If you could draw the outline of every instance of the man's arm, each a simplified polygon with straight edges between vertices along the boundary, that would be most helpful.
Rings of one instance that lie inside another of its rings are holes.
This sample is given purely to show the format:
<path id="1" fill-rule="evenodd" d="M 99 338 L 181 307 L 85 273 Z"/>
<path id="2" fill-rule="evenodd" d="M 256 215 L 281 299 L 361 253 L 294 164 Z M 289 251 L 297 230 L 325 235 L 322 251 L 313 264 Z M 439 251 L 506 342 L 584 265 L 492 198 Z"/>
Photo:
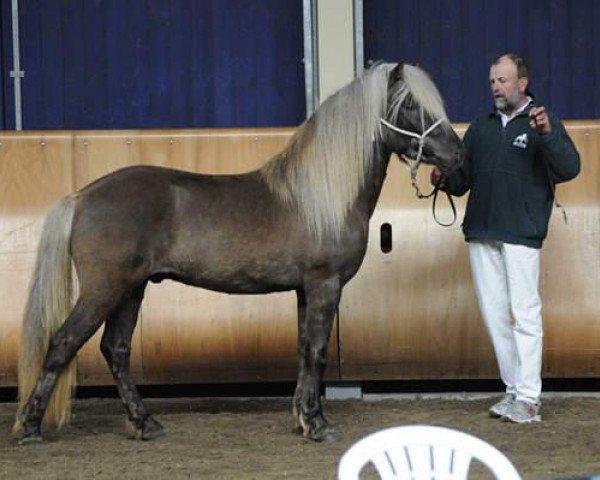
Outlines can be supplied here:
<path id="1" fill-rule="evenodd" d="M 554 115 L 547 113 L 544 107 L 535 107 L 530 110 L 530 124 L 540 135 L 542 152 L 547 164 L 553 183 L 558 183 L 567 181 L 577 176 L 581 168 L 580 157 L 572 141 L 561 122 Z"/>

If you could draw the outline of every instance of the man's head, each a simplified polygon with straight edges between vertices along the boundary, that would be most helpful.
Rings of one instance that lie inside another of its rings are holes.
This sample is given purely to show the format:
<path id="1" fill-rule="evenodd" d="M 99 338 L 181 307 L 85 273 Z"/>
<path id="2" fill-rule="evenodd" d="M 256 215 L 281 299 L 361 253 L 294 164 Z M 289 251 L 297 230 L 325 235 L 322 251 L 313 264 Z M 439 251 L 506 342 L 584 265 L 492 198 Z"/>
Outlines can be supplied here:
<path id="1" fill-rule="evenodd" d="M 527 96 L 526 93 L 529 80 L 528 75 L 528 68 L 523 58 L 516 54 L 512 53 L 507 53 L 496 58 L 492 63 L 490 70 L 490 86 L 496 108 L 500 111 L 506 114 L 510 114 L 524 104 Z"/>

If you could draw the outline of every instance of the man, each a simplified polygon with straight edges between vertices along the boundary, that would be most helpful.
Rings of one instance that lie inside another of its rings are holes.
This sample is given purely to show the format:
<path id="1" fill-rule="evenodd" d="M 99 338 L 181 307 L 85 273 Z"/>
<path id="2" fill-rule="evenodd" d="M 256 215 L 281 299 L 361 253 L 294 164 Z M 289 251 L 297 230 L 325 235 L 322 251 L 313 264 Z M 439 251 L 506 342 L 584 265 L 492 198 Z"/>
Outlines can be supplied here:
<path id="1" fill-rule="evenodd" d="M 433 170 L 431 180 L 434 185 L 442 181 L 441 188 L 451 194 L 460 196 L 470 190 L 463 226 L 465 237 L 468 242 L 472 276 L 480 310 L 493 345 L 501 377 L 506 387 L 506 396 L 488 410 L 491 416 L 518 423 L 541 421 L 540 409 L 542 346 L 541 300 L 538 292 L 540 249 L 546 236 L 554 197 L 554 184 L 575 178 L 580 169 L 579 155 L 560 121 L 542 106 L 536 106 L 527 89 L 529 81 L 526 63 L 519 55 L 508 53 L 497 58 L 490 67 L 490 85 L 495 107 L 494 112 L 480 116 L 472 122 L 464 137 L 467 154 L 465 165 L 443 180 L 438 170 Z"/>

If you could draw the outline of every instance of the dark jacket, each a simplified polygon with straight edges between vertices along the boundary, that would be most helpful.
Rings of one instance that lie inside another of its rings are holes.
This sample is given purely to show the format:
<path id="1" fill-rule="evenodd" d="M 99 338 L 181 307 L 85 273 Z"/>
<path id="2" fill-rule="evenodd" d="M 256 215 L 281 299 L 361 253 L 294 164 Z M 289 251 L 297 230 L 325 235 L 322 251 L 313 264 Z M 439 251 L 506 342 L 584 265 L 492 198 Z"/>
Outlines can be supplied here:
<path id="1" fill-rule="evenodd" d="M 466 160 L 462 167 L 447 178 L 443 189 L 449 193 L 460 196 L 470 190 L 463 226 L 466 240 L 493 240 L 539 248 L 546 236 L 554 198 L 553 185 L 573 178 L 580 172 L 580 159 L 573 143 L 562 124 L 555 116 L 547 112 L 553 129 L 549 135 L 541 135 L 529 126 L 528 112 L 532 108 L 532 104 L 516 116 L 503 129 L 500 117 L 496 112 L 478 117 L 469 127 L 464 138 L 467 154 Z"/>

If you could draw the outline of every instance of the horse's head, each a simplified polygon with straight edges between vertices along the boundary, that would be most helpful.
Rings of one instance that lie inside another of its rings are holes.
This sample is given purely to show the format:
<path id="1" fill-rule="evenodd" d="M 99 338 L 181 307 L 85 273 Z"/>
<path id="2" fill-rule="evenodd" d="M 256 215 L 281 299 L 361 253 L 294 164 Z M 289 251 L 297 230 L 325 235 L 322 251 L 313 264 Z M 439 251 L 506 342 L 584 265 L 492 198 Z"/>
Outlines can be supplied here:
<path id="1" fill-rule="evenodd" d="M 414 66 L 398 64 L 388 75 L 388 101 L 387 118 L 382 119 L 382 139 L 388 148 L 402 158 L 414 159 L 417 163 L 412 167 L 416 170 L 420 162 L 437 166 L 443 174 L 448 172 L 462 164 L 465 152 L 462 142 L 448 121 L 440 94 L 428 75 L 422 70 Z"/>

